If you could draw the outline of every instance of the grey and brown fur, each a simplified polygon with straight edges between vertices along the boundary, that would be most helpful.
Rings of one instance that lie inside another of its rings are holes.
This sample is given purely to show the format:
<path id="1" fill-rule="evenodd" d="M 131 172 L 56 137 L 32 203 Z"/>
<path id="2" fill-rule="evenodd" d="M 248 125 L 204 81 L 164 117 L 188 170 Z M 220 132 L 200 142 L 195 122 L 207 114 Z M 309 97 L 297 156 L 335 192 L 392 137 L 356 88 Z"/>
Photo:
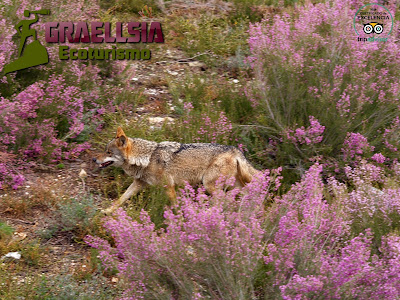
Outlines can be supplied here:
<path id="1" fill-rule="evenodd" d="M 235 186 L 242 187 L 252 180 L 253 175 L 256 171 L 245 158 L 242 152 L 232 146 L 202 143 L 184 144 L 169 141 L 158 143 L 138 138 L 130 138 L 126 136 L 121 127 L 118 127 L 116 137 L 109 142 L 106 148 L 106 153 L 92 160 L 102 168 L 112 165 L 120 167 L 130 176 L 134 178 L 133 182 L 119 199 L 110 207 L 102 212 L 107 214 L 112 212 L 132 196 L 136 194 L 147 185 L 165 185 L 167 193 L 173 204 L 176 198 L 175 186 L 182 185 L 186 182 L 192 185 L 203 184 L 208 193 L 212 193 L 215 189 L 216 180 L 221 176 L 232 177 L 236 178 Z"/>

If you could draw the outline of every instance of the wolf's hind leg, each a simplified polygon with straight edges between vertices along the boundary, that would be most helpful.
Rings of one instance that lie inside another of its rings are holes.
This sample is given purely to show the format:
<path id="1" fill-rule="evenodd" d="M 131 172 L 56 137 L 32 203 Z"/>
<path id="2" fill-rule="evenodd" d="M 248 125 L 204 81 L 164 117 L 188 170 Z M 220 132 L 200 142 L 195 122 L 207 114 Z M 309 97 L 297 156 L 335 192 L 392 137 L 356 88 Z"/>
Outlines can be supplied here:
<path id="1" fill-rule="evenodd" d="M 218 175 L 216 171 L 211 170 L 211 172 L 209 171 L 203 178 L 203 182 L 202 182 L 207 192 L 211 195 L 216 189 L 215 184 L 219 176 Z"/>
<path id="2" fill-rule="evenodd" d="M 225 153 L 216 158 L 213 163 L 209 166 L 204 175 L 202 181 L 205 188 L 210 195 L 216 190 L 216 182 L 221 176 L 230 177 L 236 176 L 237 170 L 236 161 L 232 157 L 231 153 Z"/>
<path id="3" fill-rule="evenodd" d="M 115 202 L 108 208 L 104 210 L 102 210 L 102 213 L 107 214 L 109 214 L 113 212 L 132 196 L 136 195 L 146 184 L 143 182 L 139 180 L 134 180 L 133 182 L 119 199 Z"/>

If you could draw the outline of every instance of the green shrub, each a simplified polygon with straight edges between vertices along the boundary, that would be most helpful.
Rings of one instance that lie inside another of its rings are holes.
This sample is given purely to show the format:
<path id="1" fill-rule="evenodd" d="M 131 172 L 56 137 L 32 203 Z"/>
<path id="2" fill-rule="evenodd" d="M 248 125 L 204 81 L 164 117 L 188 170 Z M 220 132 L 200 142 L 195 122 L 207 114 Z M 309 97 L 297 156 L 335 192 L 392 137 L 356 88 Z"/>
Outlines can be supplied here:
<path id="1" fill-rule="evenodd" d="M 14 228 L 1 221 L 0 222 L 0 240 L 4 239 L 8 237 L 13 234 L 14 230 Z"/>
<path id="2" fill-rule="evenodd" d="M 91 224 L 91 219 L 96 215 L 97 209 L 92 195 L 89 195 L 77 198 L 72 198 L 65 203 L 59 204 L 58 210 L 60 230 L 65 231 L 73 232 L 77 237 L 83 238 L 83 236 L 87 234 Z"/>
<path id="3" fill-rule="evenodd" d="M 100 5 L 102 8 L 114 11 L 125 13 L 136 13 L 136 14 L 142 11 L 145 5 L 152 8 L 152 13 L 157 13 L 158 11 L 158 7 L 156 3 L 156 1 L 152 0 L 147 1 L 143 0 L 110 0 L 112 1 L 104 0 L 100 0 Z"/>
<path id="4" fill-rule="evenodd" d="M 247 49 L 247 38 L 248 20 L 231 21 L 228 17 L 215 16 L 207 14 L 202 14 L 197 18 L 177 17 L 171 20 L 170 28 L 175 34 L 171 37 L 173 45 L 180 48 L 186 52 L 191 56 L 196 56 L 196 59 L 204 61 L 210 65 L 217 66 L 221 66 L 221 59 L 225 60 L 227 57 L 236 56 L 238 49 Z"/>
<path id="5" fill-rule="evenodd" d="M 95 203 L 93 195 L 88 194 L 86 195 L 81 195 L 77 197 L 66 200 L 62 203 L 58 203 L 51 219 L 49 217 L 49 225 L 38 233 L 41 238 L 47 240 L 57 234 L 61 234 L 65 233 L 75 239 L 80 240 L 87 234 L 93 231 L 96 231 L 97 222 L 98 220 L 94 218 L 98 210 Z"/>
<path id="6" fill-rule="evenodd" d="M 115 299 L 118 293 L 118 290 L 111 286 L 104 277 L 97 275 L 90 279 L 81 281 L 79 282 L 73 278 L 72 274 L 62 274 L 55 277 L 42 277 L 40 281 L 34 287 L 34 291 L 32 299 L 39 300 L 70 300 L 74 299 L 91 300 L 98 300 Z"/>

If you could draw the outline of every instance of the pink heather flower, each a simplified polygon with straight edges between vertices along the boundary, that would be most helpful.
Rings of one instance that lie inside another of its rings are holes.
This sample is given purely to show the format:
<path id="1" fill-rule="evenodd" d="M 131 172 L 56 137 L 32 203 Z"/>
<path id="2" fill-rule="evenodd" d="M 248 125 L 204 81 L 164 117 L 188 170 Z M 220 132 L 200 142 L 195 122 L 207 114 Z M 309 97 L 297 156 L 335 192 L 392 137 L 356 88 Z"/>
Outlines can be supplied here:
<path id="1" fill-rule="evenodd" d="M 394 161 L 391 168 L 396 175 L 397 176 L 399 176 L 400 178 L 400 163 L 396 160 L 394 160 Z"/>
<path id="2" fill-rule="evenodd" d="M 106 111 L 112 111 L 116 108 L 110 103 L 105 106 L 97 103 L 98 97 L 97 93 L 88 93 L 79 86 L 68 84 L 63 76 L 52 75 L 47 82 L 42 81 L 34 83 L 14 96 L 11 100 L 0 97 L 0 111 L 4 113 L 0 117 L 0 135 L 5 138 L 0 139 L 0 151 L 7 151 L 21 146 L 18 141 L 22 139 L 27 141 L 22 149 L 17 149 L 24 158 L 49 160 L 55 162 L 67 157 L 74 157 L 89 146 L 81 146 L 73 141 L 83 132 L 86 123 L 97 128 L 103 122 L 101 115 Z M 82 67 L 82 72 L 86 72 L 85 78 L 94 70 L 90 67 Z M 82 78 L 81 85 L 86 80 Z M 105 94 L 105 98 L 112 98 Z"/>
<path id="3" fill-rule="evenodd" d="M 200 118 L 189 115 L 187 117 L 183 122 L 187 126 L 199 126 L 195 137 L 193 137 L 193 141 L 197 142 L 218 143 L 228 144 L 232 139 L 233 125 L 226 115 L 222 110 L 215 121 L 208 114 L 204 113 L 201 114 Z"/>
<path id="4" fill-rule="evenodd" d="M 361 160 L 357 167 L 351 168 L 349 165 L 344 168 L 346 176 L 351 180 L 352 180 L 354 184 L 360 185 L 364 183 L 368 183 L 377 182 L 383 183 L 385 179 L 384 169 L 380 166 L 376 166 L 376 165 L 371 163 L 367 163 L 365 160 Z"/>
<path id="5" fill-rule="evenodd" d="M 243 91 L 245 95 L 249 100 L 251 104 L 252 107 L 255 108 L 259 105 L 259 101 L 257 95 L 254 93 L 257 91 L 254 91 L 248 88 L 249 87 L 244 87 L 244 89 Z"/>
<path id="6" fill-rule="evenodd" d="M 344 91 L 337 103 L 336 106 L 341 116 L 343 116 L 349 113 L 350 111 L 350 104 L 351 106 L 350 99 L 350 95 L 345 92 Z"/>
<path id="7" fill-rule="evenodd" d="M 0 162 L 0 190 L 4 188 L 6 184 L 7 185 L 11 186 L 13 189 L 17 189 L 19 187 L 25 182 L 25 178 L 21 173 L 22 167 L 20 167 L 21 163 L 21 161 L 13 159 L 3 159 L 6 162 Z"/>
<path id="8" fill-rule="evenodd" d="M 295 270 L 298 254 L 303 253 L 305 261 L 310 260 L 308 264 L 312 264 L 312 258 L 318 253 L 332 249 L 338 240 L 345 236 L 349 230 L 347 222 L 340 216 L 336 214 L 335 207 L 329 205 L 323 198 L 323 185 L 321 176 L 322 166 L 318 164 L 314 164 L 304 176 L 302 181 L 293 186 L 291 190 L 280 199 L 276 200 L 277 205 L 275 209 L 269 214 L 271 223 L 277 226 L 273 239 L 273 243 L 267 244 L 268 254 L 265 258 L 265 262 L 272 264 L 277 272 L 275 279 L 275 284 L 279 286 L 286 283 L 289 276 L 296 274 Z M 312 243 L 317 236 L 319 237 L 312 248 L 309 248 L 309 242 Z"/>
<path id="9" fill-rule="evenodd" d="M 385 146 L 391 151 L 393 152 L 397 152 L 399 147 L 400 147 L 400 144 L 398 136 L 400 131 L 400 118 L 397 116 L 393 121 L 389 128 L 385 128 L 383 136 Z"/>
<path id="10" fill-rule="evenodd" d="M 193 109 L 194 108 L 192 103 L 190 102 L 185 102 L 184 105 L 184 110 L 188 113 L 190 113 Z"/>
<path id="11" fill-rule="evenodd" d="M 379 163 L 384 163 L 386 158 L 381 153 L 377 153 L 375 154 L 370 158 L 373 160 Z"/>
<path id="12" fill-rule="evenodd" d="M 237 147 L 240 151 L 244 153 L 244 152 L 248 152 L 248 150 L 246 146 L 246 145 L 240 143 L 240 144 L 237 145 Z"/>
<path id="13" fill-rule="evenodd" d="M 325 129 L 325 126 L 322 126 L 316 118 L 310 115 L 309 120 L 310 124 L 311 125 L 306 128 L 303 126 L 294 130 L 288 130 L 286 134 L 287 138 L 294 143 L 304 144 L 308 145 L 313 144 L 317 144 L 323 141 L 323 133 Z"/>
<path id="14" fill-rule="evenodd" d="M 358 133 L 347 133 L 347 135 L 344 142 L 342 150 L 343 154 L 345 160 L 349 161 L 354 159 L 359 160 L 361 159 L 362 155 L 374 150 L 374 147 L 369 144 L 367 140 L 362 134 Z"/>

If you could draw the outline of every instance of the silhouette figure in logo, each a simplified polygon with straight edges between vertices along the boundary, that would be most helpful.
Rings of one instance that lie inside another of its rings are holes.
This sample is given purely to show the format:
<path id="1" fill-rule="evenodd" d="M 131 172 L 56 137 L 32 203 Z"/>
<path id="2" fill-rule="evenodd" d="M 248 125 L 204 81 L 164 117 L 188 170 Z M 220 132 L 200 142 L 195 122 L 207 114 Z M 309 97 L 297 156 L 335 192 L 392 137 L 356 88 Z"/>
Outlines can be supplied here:
<path id="1" fill-rule="evenodd" d="M 35 18 L 36 19 L 30 20 L 23 20 L 18 23 L 15 27 L 15 28 L 20 36 L 21 36 L 21 40 L 19 48 L 18 55 L 21 56 L 26 40 L 29 36 L 32 36 L 34 40 L 37 40 L 37 37 L 36 30 L 32 29 L 30 29 L 30 26 L 35 23 L 39 20 L 38 14 L 34 12 Z M 30 11 L 26 10 L 25 9 L 24 14 L 25 18 L 30 16 Z M 22 28 L 22 30 L 19 29 Z"/>
<path id="2" fill-rule="evenodd" d="M 33 19 L 25 20 L 21 20 L 15 27 L 18 33 L 21 37 L 20 44 L 18 50 L 18 59 L 4 66 L 4 70 L 5 74 L 15 71 L 39 65 L 48 63 L 49 60 L 47 51 L 45 47 L 37 40 L 37 34 L 35 29 L 31 29 L 30 26 L 35 23 L 39 20 L 39 15 L 49 15 L 50 11 L 46 9 L 42 9 L 37 11 L 24 10 L 24 17 L 29 17 L 32 13 L 36 17 Z M 26 44 L 28 37 L 32 37 L 34 41 L 29 44 Z"/>

